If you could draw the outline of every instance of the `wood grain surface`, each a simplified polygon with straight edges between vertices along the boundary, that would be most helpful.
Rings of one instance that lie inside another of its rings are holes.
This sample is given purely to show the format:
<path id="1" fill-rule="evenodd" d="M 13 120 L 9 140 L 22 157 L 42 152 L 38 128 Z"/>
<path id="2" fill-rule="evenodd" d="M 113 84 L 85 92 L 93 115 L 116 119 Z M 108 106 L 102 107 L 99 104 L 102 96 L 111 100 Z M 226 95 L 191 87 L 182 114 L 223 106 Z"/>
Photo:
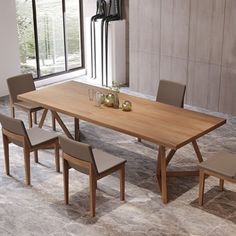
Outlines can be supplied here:
<path id="1" fill-rule="evenodd" d="M 88 89 L 93 89 L 107 94 L 108 90 L 101 88 L 73 81 L 72 81 L 61 84 L 55 85 L 18 96 L 19 99 L 25 101 L 38 104 L 50 110 L 58 112 L 99 125 L 149 141 L 175 150 L 196 139 L 224 124 L 226 120 L 216 117 L 160 103 L 141 98 L 136 97 L 121 93 L 119 94 L 120 102 L 127 100 L 131 100 L 133 108 L 131 112 L 124 112 L 120 109 L 109 108 L 102 105 L 101 107 L 96 107 L 94 101 L 89 101 L 88 94 Z"/>

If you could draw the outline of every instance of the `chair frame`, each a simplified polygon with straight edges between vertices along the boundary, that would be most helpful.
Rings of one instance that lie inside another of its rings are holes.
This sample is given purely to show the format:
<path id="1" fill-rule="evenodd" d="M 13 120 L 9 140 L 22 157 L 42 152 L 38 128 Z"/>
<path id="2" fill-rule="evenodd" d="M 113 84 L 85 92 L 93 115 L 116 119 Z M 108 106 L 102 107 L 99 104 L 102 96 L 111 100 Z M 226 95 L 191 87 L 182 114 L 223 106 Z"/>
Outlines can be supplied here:
<path id="1" fill-rule="evenodd" d="M 11 114 L 12 118 L 16 118 L 16 114 L 15 116 L 16 111 L 15 110 L 16 108 L 21 110 L 27 112 L 28 116 L 29 128 L 32 128 L 33 126 L 33 121 L 35 125 L 36 124 L 38 123 L 37 118 L 37 112 L 41 110 L 44 110 L 44 108 L 40 107 L 37 109 L 33 111 L 29 109 L 25 108 L 22 107 L 11 101 L 10 100 L 10 104 Z M 51 116 L 52 114 L 52 125 L 53 131 L 56 131 L 56 120 L 52 112 Z M 32 117 L 33 114 L 33 119 Z"/>
<path id="2" fill-rule="evenodd" d="M 15 118 L 16 117 L 15 112 L 16 114 L 15 109 L 17 108 L 24 111 L 28 113 L 29 128 L 32 128 L 33 124 L 32 113 L 34 118 L 34 123 L 37 124 L 37 111 L 30 111 L 29 109 L 25 109 L 21 107 L 16 104 L 15 104 L 10 101 L 10 105 L 11 113 L 12 118 Z M 43 109 L 41 108 L 37 109 L 39 110 Z"/>
<path id="3" fill-rule="evenodd" d="M 29 185 L 31 184 L 30 171 L 30 153 L 34 151 L 35 162 L 38 163 L 38 150 L 41 149 L 51 148 L 53 146 L 55 151 L 55 155 L 56 169 L 57 172 L 60 172 L 60 168 L 59 149 L 59 143 L 58 139 L 53 140 L 48 142 L 45 144 L 35 146 L 31 147 L 29 145 L 26 137 L 24 136 L 18 135 L 7 130 L 3 128 L 2 131 L 3 141 L 4 151 L 5 161 L 6 175 L 10 175 L 9 153 L 9 144 L 12 142 L 9 140 L 14 140 L 19 142 L 22 144 L 23 148 L 24 156 L 25 168 L 25 172 L 26 184 Z"/>
<path id="4" fill-rule="evenodd" d="M 204 194 L 205 182 L 205 178 L 208 176 L 215 176 L 213 177 L 219 178 L 219 185 L 222 192 L 224 189 L 224 181 L 227 181 L 232 183 L 236 183 L 236 179 L 228 177 L 216 172 L 208 170 L 205 169 L 200 167 L 199 180 L 199 206 L 202 206 L 204 202 Z"/>
<path id="5" fill-rule="evenodd" d="M 37 89 L 36 88 L 33 79 L 32 74 L 21 74 L 23 75 L 18 75 L 7 79 L 8 89 L 9 93 L 10 103 L 11 116 L 14 118 L 15 118 L 16 112 L 15 110 L 16 108 L 21 110 L 27 112 L 28 116 L 29 128 L 31 128 L 33 127 L 33 123 L 32 114 L 34 118 L 34 123 L 37 124 L 37 111 L 45 109 L 44 108 L 39 106 L 32 109 L 25 107 L 23 107 L 16 102 L 19 101 L 15 95 L 17 95 L 21 94 L 19 90 L 16 94 L 13 94 L 11 84 L 12 84 L 12 80 L 19 80 L 25 79 L 27 78 L 31 80 L 32 86 L 31 90 L 27 90 L 29 91 L 33 91 Z M 52 126 L 54 131 L 56 131 L 56 122 L 55 118 L 52 113 Z"/>
<path id="6" fill-rule="evenodd" d="M 121 163 L 121 164 L 109 169 L 101 174 L 96 175 L 95 166 L 91 163 L 86 161 L 80 160 L 72 156 L 67 154 L 64 152 L 62 152 L 63 163 L 63 167 L 64 189 L 64 200 L 66 205 L 69 204 L 69 170 L 71 167 L 69 166 L 69 162 L 73 163 L 73 164 L 83 168 L 87 169 L 88 171 L 90 185 L 89 189 L 90 195 L 90 207 L 91 217 L 95 217 L 96 200 L 96 196 L 97 182 L 100 179 L 116 171 L 119 171 L 120 177 L 120 200 L 123 201 L 125 200 L 125 163 Z"/>

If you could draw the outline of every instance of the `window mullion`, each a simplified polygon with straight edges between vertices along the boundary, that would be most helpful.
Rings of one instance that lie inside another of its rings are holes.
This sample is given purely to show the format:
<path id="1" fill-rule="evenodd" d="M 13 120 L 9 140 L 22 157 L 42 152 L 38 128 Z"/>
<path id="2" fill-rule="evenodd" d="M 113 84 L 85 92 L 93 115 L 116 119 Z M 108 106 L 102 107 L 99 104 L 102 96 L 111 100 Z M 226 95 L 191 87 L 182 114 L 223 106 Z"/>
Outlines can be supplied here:
<path id="1" fill-rule="evenodd" d="M 36 58 L 37 72 L 37 76 L 39 79 L 41 75 L 40 70 L 39 53 L 38 36 L 37 19 L 36 3 L 35 1 L 37 0 L 32 0 L 32 4 L 33 16 L 34 34 L 35 42 L 35 48 Z"/>
<path id="2" fill-rule="evenodd" d="M 67 42 L 66 38 L 67 40 L 66 33 L 66 9 L 65 0 L 62 0 L 62 9 L 63 13 L 62 11 L 63 19 L 63 30 L 64 42 L 64 46 L 65 62 L 65 71 L 68 71 L 68 58 L 67 54 L 68 56 L 67 51 L 68 51 L 67 48 Z"/>

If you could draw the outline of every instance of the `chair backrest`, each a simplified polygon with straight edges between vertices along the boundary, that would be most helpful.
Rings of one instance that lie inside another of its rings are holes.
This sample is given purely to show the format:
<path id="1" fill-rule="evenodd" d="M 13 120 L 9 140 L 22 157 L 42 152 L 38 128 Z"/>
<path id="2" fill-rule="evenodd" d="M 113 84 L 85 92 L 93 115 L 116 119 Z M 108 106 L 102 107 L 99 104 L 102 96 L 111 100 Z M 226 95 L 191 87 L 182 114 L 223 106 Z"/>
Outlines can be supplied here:
<path id="1" fill-rule="evenodd" d="M 31 145 L 27 132 L 24 125 L 23 121 L 21 121 L 21 120 L 9 117 L 0 113 L 0 122 L 2 126 L 2 128 L 8 131 L 13 134 L 25 137 L 29 145 Z"/>
<path id="2" fill-rule="evenodd" d="M 90 145 L 86 144 L 61 136 L 60 135 L 59 140 L 63 152 L 79 160 L 87 162 L 92 164 L 94 167 L 96 174 L 98 174 L 97 166 L 96 165 L 92 150 L 92 148 Z M 82 170 L 81 172 L 83 172 Z"/>
<path id="3" fill-rule="evenodd" d="M 7 83 L 10 97 L 12 103 L 14 103 L 18 101 L 17 96 L 24 93 L 32 91 L 36 89 L 35 86 L 33 79 L 32 74 L 22 74 L 24 75 L 20 75 L 12 77 L 7 79 Z"/>
<path id="4" fill-rule="evenodd" d="M 186 85 L 171 81 L 165 80 L 160 80 L 159 85 L 156 101 L 159 102 L 183 108 L 184 104 L 184 97 L 185 95 Z"/>

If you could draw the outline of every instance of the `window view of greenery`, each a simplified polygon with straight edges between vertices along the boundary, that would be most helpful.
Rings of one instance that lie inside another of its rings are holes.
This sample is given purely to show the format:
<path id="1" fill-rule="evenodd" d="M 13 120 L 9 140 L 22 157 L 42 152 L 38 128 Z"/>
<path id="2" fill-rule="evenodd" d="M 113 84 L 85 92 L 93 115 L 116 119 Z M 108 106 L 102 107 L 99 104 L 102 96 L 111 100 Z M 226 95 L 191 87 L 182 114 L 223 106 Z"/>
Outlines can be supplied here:
<path id="1" fill-rule="evenodd" d="M 78 43 L 78 39 L 80 39 L 80 19 L 79 15 L 80 9 L 80 5 L 78 0 L 68 0 L 70 1 L 66 1 L 66 26 L 67 38 L 66 36 L 67 41 L 68 49 L 67 47 L 68 53 L 68 68 L 71 69 L 75 68 L 80 67 L 82 66 L 81 61 L 81 42 Z"/>
<path id="2" fill-rule="evenodd" d="M 38 35 L 39 53 L 40 63 L 41 75 L 47 75 L 52 73 L 65 71 L 65 55 L 64 46 L 63 25 L 62 4 L 62 0 L 36 0 L 37 17 Z"/>
<path id="3" fill-rule="evenodd" d="M 36 6 L 36 11 L 38 42 L 38 58 L 36 58 L 35 47 L 34 25 L 33 18 L 32 0 L 16 0 L 17 12 L 17 18 L 18 34 L 20 47 L 21 65 L 21 69 L 23 73 L 33 73 L 34 77 L 37 77 L 36 60 L 39 61 L 40 76 L 43 76 L 72 69 L 82 67 L 81 58 L 80 15 L 80 5 L 78 0 L 65 0 L 65 7 L 66 11 L 65 18 L 65 30 L 64 28 L 63 21 L 62 0 L 35 0 Z M 67 58 L 67 69 L 65 60 Z M 65 57 L 66 51 L 67 53 L 67 57 Z M 64 38 L 64 32 L 66 33 Z"/>
<path id="4" fill-rule="evenodd" d="M 32 73 L 34 77 L 37 77 L 36 59 L 35 46 L 34 32 L 33 19 L 32 7 L 32 3 L 31 1 L 23 0 L 18 0 L 16 1 L 17 17 L 17 23 L 18 37 L 20 49 L 20 53 L 21 69 L 22 73 Z"/>

